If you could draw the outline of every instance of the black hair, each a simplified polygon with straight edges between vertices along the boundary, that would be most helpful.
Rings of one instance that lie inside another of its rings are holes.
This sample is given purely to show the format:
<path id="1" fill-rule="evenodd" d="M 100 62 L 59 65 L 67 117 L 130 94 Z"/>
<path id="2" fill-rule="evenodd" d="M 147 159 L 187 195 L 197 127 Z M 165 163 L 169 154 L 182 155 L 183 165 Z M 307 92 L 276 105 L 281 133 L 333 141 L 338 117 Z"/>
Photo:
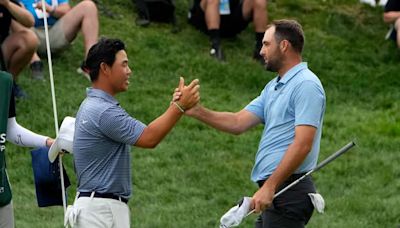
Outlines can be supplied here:
<path id="1" fill-rule="evenodd" d="M 100 65 L 103 62 L 111 67 L 115 61 L 116 53 L 121 50 L 125 50 L 125 44 L 120 39 L 101 38 L 98 42 L 91 47 L 88 53 L 87 57 L 85 61 L 85 66 L 89 71 L 91 81 L 93 82 L 97 80 L 99 75 Z"/>
<path id="2" fill-rule="evenodd" d="M 282 20 L 274 20 L 271 24 L 270 26 L 274 26 L 275 28 L 275 38 L 278 43 L 279 43 L 283 40 L 288 40 L 295 51 L 296 51 L 301 54 L 303 50 L 305 40 L 304 33 L 302 27 L 297 21 L 293 20 L 290 20 L 284 19 Z"/>

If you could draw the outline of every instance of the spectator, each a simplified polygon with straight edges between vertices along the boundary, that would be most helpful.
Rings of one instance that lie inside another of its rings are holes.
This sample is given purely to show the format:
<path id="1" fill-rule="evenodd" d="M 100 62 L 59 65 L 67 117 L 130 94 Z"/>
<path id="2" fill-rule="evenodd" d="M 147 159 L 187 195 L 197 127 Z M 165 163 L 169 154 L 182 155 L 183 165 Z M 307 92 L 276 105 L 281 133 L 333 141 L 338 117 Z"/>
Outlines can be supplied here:
<path id="1" fill-rule="evenodd" d="M 53 139 L 48 137 L 36 134 L 18 124 L 16 120 L 15 102 L 13 94 L 12 83 L 12 78 L 6 73 L 0 70 L 0 189 L 3 191 L 0 191 L 0 228 L 14 228 L 14 223 L 13 208 L 11 190 L 8 180 L 6 169 L 5 156 L 5 152 L 6 148 L 5 143 L 6 140 L 18 146 L 31 147 L 40 147 L 45 146 L 49 147 L 53 144 Z"/>
<path id="2" fill-rule="evenodd" d="M 220 37 L 233 37 L 245 29 L 252 19 L 255 30 L 255 45 L 253 53 L 253 58 L 263 63 L 262 58 L 259 53 L 262 45 L 262 40 L 267 23 L 267 0 L 194 0 L 193 6 L 191 7 L 189 15 L 189 22 L 195 26 L 195 27 L 208 35 L 211 43 L 210 55 L 221 61 L 225 59 L 220 43 Z"/>
<path id="3" fill-rule="evenodd" d="M 17 0 L 0 0 L 0 40 L 1 50 L 0 52 L 2 63 L 1 69 L 6 70 L 12 74 L 15 82 L 19 74 L 22 70 L 29 62 L 38 45 L 38 40 L 34 33 L 28 29 L 23 27 L 32 27 L 34 23 L 34 19 L 30 13 L 20 5 Z M 26 95 L 16 83 L 14 83 L 14 90 L 17 98 L 25 97 Z M 21 29 L 17 29 L 17 27 L 21 27 Z"/>
<path id="4" fill-rule="evenodd" d="M 179 30 L 176 19 L 175 11 L 176 9 L 174 0 L 133 0 L 136 6 L 138 12 L 138 16 L 135 21 L 136 25 L 145 27 L 149 25 L 151 21 L 161 22 L 166 23 L 171 23 L 173 27 L 172 28 L 172 33 L 177 33 Z"/>
<path id="5" fill-rule="evenodd" d="M 397 44 L 397 45 L 400 49 L 400 1 L 398 0 L 388 0 L 384 10 L 383 19 L 385 23 L 391 24 L 391 28 L 388 33 L 386 37 L 387 38 L 394 40 Z"/>
<path id="6" fill-rule="evenodd" d="M 89 0 L 82 1 L 75 6 L 71 8 L 67 0 L 46 0 L 46 14 L 48 19 L 50 44 L 52 53 L 57 53 L 65 49 L 76 37 L 79 31 L 81 30 L 84 38 L 85 58 L 91 46 L 97 42 L 99 29 L 98 14 L 97 8 L 94 2 Z M 42 55 L 46 53 L 46 46 L 43 15 L 41 1 L 36 2 L 35 0 L 20 0 L 31 13 L 35 19 L 34 31 L 38 37 L 40 42 L 38 50 L 39 54 Z M 43 78 L 43 74 L 42 71 L 43 65 L 38 55 L 36 53 L 31 60 L 31 67 L 33 75 L 37 78 Z M 78 70 L 79 73 L 83 73 L 84 76 L 89 79 L 88 73 L 85 67 L 84 61 L 83 60 Z"/>
<path id="7" fill-rule="evenodd" d="M 128 64 L 128 59 L 123 42 L 117 39 L 102 39 L 90 49 L 86 61 L 93 87 L 88 90 L 86 99 L 82 102 L 76 117 L 73 148 L 75 169 L 77 174 L 78 188 L 77 198 L 73 206 L 67 210 L 66 216 L 71 221 L 76 221 L 76 224 L 69 224 L 74 227 L 108 227 L 121 228 L 130 227 L 129 209 L 127 202 L 132 193 L 130 153 L 130 146 L 135 146 L 145 148 L 154 148 L 168 133 L 183 115 L 184 110 L 193 107 L 200 100 L 198 80 L 194 80 L 188 87 L 183 87 L 183 78 L 180 82 L 180 89 L 182 93 L 180 101 L 172 103 L 164 113 L 147 126 L 127 113 L 119 104 L 115 97 L 118 93 L 125 92 L 128 88 L 131 71 Z"/>
<path id="8" fill-rule="evenodd" d="M 235 113 L 214 111 L 198 105 L 186 111 L 186 115 L 191 116 L 221 131 L 234 134 L 240 134 L 260 124 L 264 124 L 264 127 L 256 156 L 251 178 L 261 188 L 252 196 L 252 207 L 257 212 L 262 212 L 255 225 L 256 228 L 286 227 L 301 228 L 305 226 L 311 217 L 314 208 L 308 195 L 315 192 L 315 186 L 310 176 L 303 179 L 289 190 L 274 199 L 274 194 L 288 185 L 295 180 L 316 167 L 319 151 L 322 129 L 323 118 L 326 104 L 323 86 L 317 76 L 308 68 L 307 63 L 302 62 L 302 52 L 304 44 L 304 34 L 301 26 L 298 22 L 291 20 L 278 20 L 269 25 L 265 33 L 260 53 L 265 60 L 267 70 L 278 73 L 277 77 L 269 82 L 259 96 L 252 101 L 242 110 Z"/>

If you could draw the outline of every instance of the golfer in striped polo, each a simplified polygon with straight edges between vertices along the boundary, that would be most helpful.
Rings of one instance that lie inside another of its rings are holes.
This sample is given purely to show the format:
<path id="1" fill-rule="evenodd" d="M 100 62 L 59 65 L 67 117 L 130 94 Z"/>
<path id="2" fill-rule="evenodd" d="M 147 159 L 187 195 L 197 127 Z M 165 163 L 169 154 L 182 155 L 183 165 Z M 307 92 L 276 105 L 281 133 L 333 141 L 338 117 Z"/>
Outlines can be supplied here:
<path id="1" fill-rule="evenodd" d="M 182 116 L 184 111 L 196 105 L 200 98 L 198 80 L 192 81 L 190 85 L 184 86 L 183 77 L 178 85 L 182 91 L 179 102 L 172 102 L 165 112 L 147 126 L 127 113 L 113 96 L 128 89 L 131 72 L 128 63 L 128 59 L 124 44 L 121 40 L 103 38 L 90 49 L 86 61 L 87 67 L 90 71 L 92 86 L 87 92 L 87 98 L 82 102 L 76 117 L 73 151 L 78 184 L 77 198 L 73 206 L 66 214 L 76 218 L 74 227 L 104 227 L 123 228 L 130 227 L 129 209 L 127 204 L 132 193 L 130 147 L 134 146 L 146 148 L 154 148 L 167 134 Z"/>

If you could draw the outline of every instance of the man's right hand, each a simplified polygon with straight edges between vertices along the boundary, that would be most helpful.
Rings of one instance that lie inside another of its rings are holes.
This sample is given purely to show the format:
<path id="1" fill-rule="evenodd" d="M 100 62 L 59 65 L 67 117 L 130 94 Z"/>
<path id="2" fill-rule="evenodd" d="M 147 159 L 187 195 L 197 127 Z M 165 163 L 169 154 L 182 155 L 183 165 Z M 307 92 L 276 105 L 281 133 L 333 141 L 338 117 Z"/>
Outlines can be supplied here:
<path id="1" fill-rule="evenodd" d="M 199 81 L 198 79 L 193 80 L 188 86 L 185 86 L 183 77 L 180 77 L 180 81 L 178 87 L 178 91 L 176 90 L 174 94 L 173 100 L 175 102 L 176 102 L 185 110 L 191 109 L 194 106 L 200 101 L 200 97 L 199 88 L 200 88 Z M 176 93 L 180 93 L 179 99 L 175 99 L 179 96 L 175 95 Z"/>

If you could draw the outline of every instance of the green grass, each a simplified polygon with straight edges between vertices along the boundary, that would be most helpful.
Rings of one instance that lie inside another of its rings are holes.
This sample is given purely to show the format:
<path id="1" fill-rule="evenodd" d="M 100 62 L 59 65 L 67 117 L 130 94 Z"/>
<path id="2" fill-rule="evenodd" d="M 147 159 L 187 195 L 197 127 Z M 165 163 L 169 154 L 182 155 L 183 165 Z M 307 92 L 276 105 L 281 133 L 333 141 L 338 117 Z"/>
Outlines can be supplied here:
<path id="1" fill-rule="evenodd" d="M 388 28 L 382 22 L 382 9 L 361 5 L 355 0 L 284 0 L 269 2 L 269 19 L 296 18 L 304 27 L 306 38 L 304 59 L 323 82 L 327 96 L 327 107 L 321 144 L 320 161 L 352 139 L 357 139 L 358 147 L 313 175 L 319 191 L 325 197 L 326 205 L 325 215 L 315 214 L 307 227 L 319 228 L 324 227 L 397 227 L 400 223 L 400 165 L 400 87 L 399 74 L 400 53 L 392 42 L 382 40 Z M 226 135 L 189 118 L 185 117 L 156 149 L 148 150 L 134 148 L 132 154 L 134 195 L 130 202 L 132 227 L 148 228 L 167 227 L 175 228 L 188 227 L 218 227 L 220 217 L 242 196 L 250 196 L 258 189 L 249 179 L 262 128 L 261 126 L 241 136 Z M 101 17 L 101 35 L 120 38 L 125 41 L 133 72 L 129 91 L 118 96 L 121 105 L 136 118 L 148 123 L 161 114 L 168 106 L 171 95 L 181 74 L 189 81 L 198 77 L 201 82 L 202 103 L 209 108 L 224 111 L 238 111 L 259 94 L 266 83 L 274 77 L 273 73 L 266 72 L 251 58 L 253 43 L 252 25 L 235 39 L 224 40 L 223 45 L 227 59 L 227 64 L 221 64 L 208 57 L 208 38 L 185 23 L 188 3 L 182 0 L 178 1 L 178 18 L 182 31 L 177 34 L 170 33 L 170 25 L 154 24 L 147 28 L 139 28 L 134 25 L 135 14 L 130 1 L 109 0 L 105 3 L 114 11 L 123 15 L 119 20 Z M 17 227 L 62 227 L 63 211 L 61 207 L 37 208 L 29 150 L 7 143 L 8 168 L 14 195 L 15 218 Z M 53 60 L 59 122 L 66 115 L 74 116 L 85 95 L 85 89 L 90 83 L 74 72 L 83 58 L 82 36 L 79 36 L 70 49 Z M 17 102 L 18 120 L 20 124 L 43 134 L 55 136 L 49 82 L 32 81 L 29 77 L 29 72 L 25 71 L 18 81 L 31 98 Z M 70 204 L 73 200 L 76 184 L 72 163 L 72 156 L 66 156 L 65 164 L 73 185 L 68 190 Z M 251 227 L 256 216 L 250 216 L 241 227 Z"/>

